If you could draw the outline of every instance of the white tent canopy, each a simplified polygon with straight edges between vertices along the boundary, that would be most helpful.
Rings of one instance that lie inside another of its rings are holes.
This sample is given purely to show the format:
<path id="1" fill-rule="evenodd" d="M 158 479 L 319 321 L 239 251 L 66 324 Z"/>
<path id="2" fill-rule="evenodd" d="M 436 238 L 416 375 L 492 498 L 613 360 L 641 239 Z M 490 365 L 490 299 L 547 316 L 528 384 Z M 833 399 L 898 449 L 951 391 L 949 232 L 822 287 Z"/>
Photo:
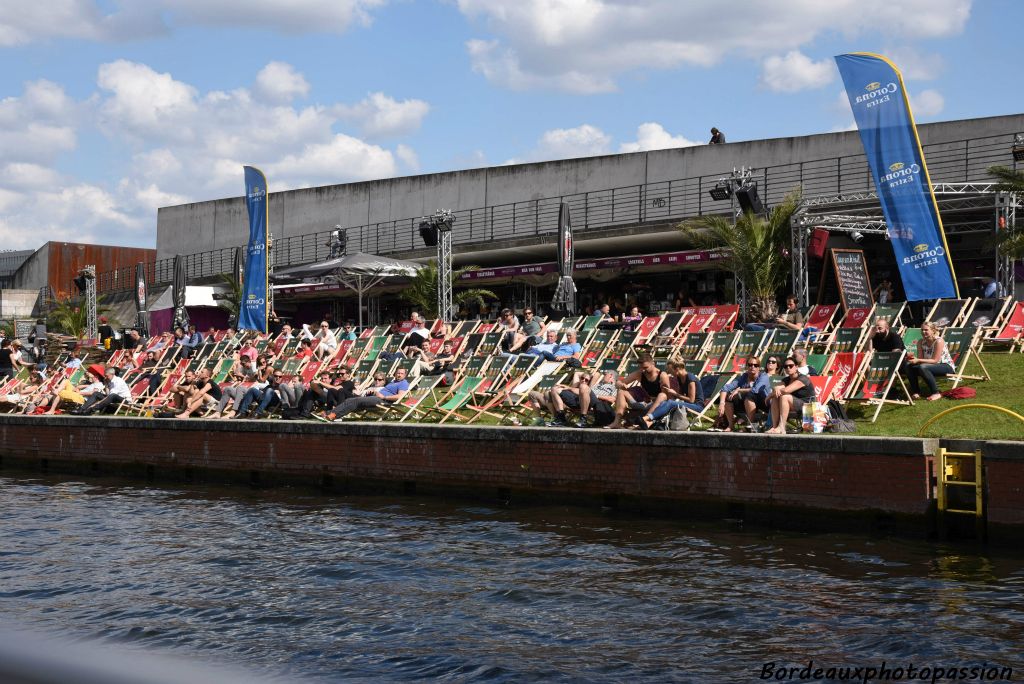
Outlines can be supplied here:
<path id="1" fill-rule="evenodd" d="M 355 253 L 321 262 L 287 268 L 275 272 L 271 278 L 276 282 L 286 281 L 319 280 L 334 280 L 355 291 L 358 297 L 359 323 L 360 329 L 363 325 L 362 302 L 364 293 L 385 280 L 413 277 L 423 266 L 416 262 L 395 259 L 363 253 Z"/>

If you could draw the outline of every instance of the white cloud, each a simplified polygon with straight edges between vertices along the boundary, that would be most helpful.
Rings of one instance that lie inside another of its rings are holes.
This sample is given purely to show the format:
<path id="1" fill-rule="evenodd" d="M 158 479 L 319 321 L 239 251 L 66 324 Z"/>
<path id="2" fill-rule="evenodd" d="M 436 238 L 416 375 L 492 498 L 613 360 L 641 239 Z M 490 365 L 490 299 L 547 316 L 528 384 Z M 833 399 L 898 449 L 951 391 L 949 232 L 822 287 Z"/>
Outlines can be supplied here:
<path id="1" fill-rule="evenodd" d="M 800 52 L 795 50 L 789 52 L 784 56 L 772 56 L 765 59 L 762 65 L 761 83 L 772 91 L 788 93 L 821 87 L 833 81 L 836 71 L 833 60 L 827 59 L 815 62 Z"/>
<path id="2" fill-rule="evenodd" d="M 632 0 L 456 0 L 460 11 L 492 35 L 475 37 L 466 44 L 474 69 L 499 86 L 515 89 L 545 88 L 580 93 L 609 92 L 623 75 L 638 70 L 710 66 L 732 53 L 745 58 L 760 59 L 806 47 L 822 34 L 838 32 L 849 38 L 868 36 L 875 40 L 892 36 L 902 41 L 950 36 L 962 30 L 969 15 L 971 0 L 835 0 L 825 3 L 808 0 L 781 0 L 770 3 L 746 3 L 735 11 L 711 0 Z"/>
<path id="3" fill-rule="evenodd" d="M 574 128 L 549 130 L 543 133 L 535 147 L 524 159 L 513 158 L 506 161 L 505 165 L 528 162 L 602 155 L 611 152 L 611 137 L 598 128 L 589 124 L 583 124 Z"/>
<path id="4" fill-rule="evenodd" d="M 385 4 L 385 0 L 254 0 L 153 0 L 146 2 L 127 0 L 115 3 L 113 9 L 103 9 L 110 4 L 94 0 L 48 0 L 41 2 L 6 0 L 0 6 L 0 47 L 16 46 L 42 40 L 71 38 L 105 42 L 133 40 L 193 26 L 246 26 L 284 33 L 342 33 L 353 25 L 365 26 L 371 23 L 373 10 Z"/>
<path id="5" fill-rule="evenodd" d="M 683 136 L 672 136 L 661 124 L 654 122 L 648 122 L 640 125 L 637 130 L 637 140 L 633 142 L 627 142 L 620 144 L 619 151 L 623 153 L 694 146 L 700 143 L 688 139 Z"/>
<path id="6" fill-rule="evenodd" d="M 353 105 L 337 105 L 333 111 L 342 119 L 356 124 L 365 136 L 376 138 L 406 134 L 417 130 L 430 109 L 430 105 L 425 101 L 414 99 L 398 101 L 380 92 L 375 92 Z"/>
<path id="7" fill-rule="evenodd" d="M 300 154 L 291 154 L 268 166 L 269 182 L 274 185 L 274 177 L 297 178 L 307 178 L 307 182 L 298 181 L 297 185 L 310 185 L 314 179 L 328 177 L 343 178 L 347 180 L 362 180 L 377 179 L 395 175 L 396 167 L 392 153 L 382 148 L 343 134 L 338 134 L 328 142 L 307 145 Z"/>
<path id="8" fill-rule="evenodd" d="M 925 54 L 909 47 L 902 47 L 885 52 L 885 56 L 891 60 L 898 67 L 905 78 L 912 80 L 933 80 L 941 74 L 945 67 L 944 58 L 939 54 Z"/>
<path id="9" fill-rule="evenodd" d="M 418 173 L 420 169 L 420 162 L 417 154 L 414 149 L 404 144 L 400 144 L 396 146 L 395 155 L 408 171 L 414 173 Z"/>
<path id="10" fill-rule="evenodd" d="M 916 120 L 923 118 L 929 118 L 937 115 L 943 111 L 944 107 L 944 97 L 937 91 L 933 89 L 928 89 L 915 94 L 911 93 L 910 97 L 912 109 Z"/>
<path id="11" fill-rule="evenodd" d="M 68 97 L 60 87 L 48 82 L 28 83 L 20 96 L 0 100 L 0 233 L 6 245 L 35 247 L 45 239 L 100 237 L 103 242 L 122 244 L 152 244 L 157 207 L 242 194 L 242 165 L 254 164 L 267 171 L 272 190 L 382 178 L 398 174 L 399 168 L 414 173 L 420 165 L 415 151 L 404 144 L 391 149 L 340 132 L 339 102 L 295 107 L 288 100 L 308 94 L 308 83 L 288 65 L 274 62 L 255 75 L 253 88 L 206 92 L 144 64 L 119 60 L 97 68 L 97 93 L 79 103 Z M 400 101 L 378 92 L 364 101 L 360 123 L 366 130 L 382 134 L 417 127 L 430 105 L 418 100 Z M 78 137 L 97 129 L 108 137 L 110 163 L 102 180 L 87 182 L 56 172 L 57 158 L 75 150 Z"/>
<path id="12" fill-rule="evenodd" d="M 111 92 L 112 96 L 105 99 L 101 108 L 102 115 L 111 128 L 140 137 L 155 136 L 179 139 L 190 137 L 191 131 L 180 126 L 181 122 L 195 113 L 197 109 L 197 90 L 190 85 L 177 81 L 168 73 L 158 73 L 146 65 L 122 60 L 100 66 L 97 81 L 101 89 Z"/>
<path id="13" fill-rule="evenodd" d="M 267 64 L 257 75 L 254 92 L 257 97 L 267 102 L 274 103 L 287 103 L 298 97 L 304 97 L 309 93 L 310 87 L 302 74 L 296 71 L 292 65 L 282 62 L 273 61 Z"/>

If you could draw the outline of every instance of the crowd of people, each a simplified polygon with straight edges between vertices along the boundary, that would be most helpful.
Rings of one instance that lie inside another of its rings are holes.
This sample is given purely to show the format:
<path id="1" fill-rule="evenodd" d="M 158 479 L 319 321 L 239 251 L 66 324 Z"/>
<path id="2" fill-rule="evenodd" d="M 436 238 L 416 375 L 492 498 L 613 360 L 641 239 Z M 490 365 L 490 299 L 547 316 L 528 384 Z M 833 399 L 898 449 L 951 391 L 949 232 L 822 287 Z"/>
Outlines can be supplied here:
<path id="1" fill-rule="evenodd" d="M 496 399 L 513 406 L 521 399 L 539 415 L 550 412 L 552 426 L 593 425 L 611 428 L 665 426 L 674 414 L 684 423 L 717 408 L 716 429 L 731 431 L 741 424 L 776 434 L 785 432 L 787 420 L 800 415 L 804 405 L 819 398 L 812 380 L 820 371 L 808 363 L 805 319 L 791 296 L 784 311 L 776 320 L 744 326 L 755 333 L 770 327 L 799 333 L 791 346 L 776 353 L 748 356 L 734 375 L 717 372 L 703 376 L 680 355 L 685 332 L 670 342 L 654 336 L 636 338 L 649 318 L 635 306 L 614 316 L 608 305 L 598 305 L 589 320 L 544 321 L 528 306 L 520 316 L 506 308 L 494 323 L 459 323 L 456 328 L 412 314 L 409 320 L 390 329 L 357 330 L 351 321 L 335 328 L 328 321 L 296 328 L 284 323 L 276 335 L 211 329 L 202 334 L 189 324 L 147 339 L 134 330 L 128 331 L 119 350 L 104 364 L 84 364 L 78 350 L 61 355 L 59 367 L 51 369 L 24 351 L 21 341 L 3 339 L 0 348 L 0 399 L 24 413 L 87 415 L 108 412 L 155 415 L 180 419 L 280 418 L 336 420 L 403 401 L 420 378 L 431 378 L 435 403 L 453 394 L 474 360 L 487 359 L 474 373 L 491 366 L 506 392 L 502 397 L 493 381 L 488 387 L 489 398 L 470 398 L 469 406 Z M 913 398 L 941 399 L 936 379 L 954 373 L 954 363 L 936 324 L 926 321 L 901 366 Z M 904 340 L 884 317 L 873 320 L 864 351 L 887 352 L 904 350 Z M 534 383 L 518 398 L 511 391 L 546 362 L 557 379 L 553 384 Z M 604 347 L 611 340 L 630 340 L 627 352 L 613 359 Z M 595 334 L 602 329 L 615 332 L 612 336 Z M 585 333 L 572 326 L 586 324 Z"/>

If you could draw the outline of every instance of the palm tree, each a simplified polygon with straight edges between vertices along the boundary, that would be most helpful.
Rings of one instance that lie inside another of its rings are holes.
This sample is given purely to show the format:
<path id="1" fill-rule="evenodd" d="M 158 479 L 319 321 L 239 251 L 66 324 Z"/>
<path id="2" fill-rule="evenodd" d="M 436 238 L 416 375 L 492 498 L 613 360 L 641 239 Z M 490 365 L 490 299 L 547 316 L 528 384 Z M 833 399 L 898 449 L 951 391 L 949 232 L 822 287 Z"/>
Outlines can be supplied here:
<path id="1" fill-rule="evenodd" d="M 83 301 L 74 302 L 69 298 L 58 299 L 56 307 L 51 310 L 48 317 L 48 327 L 79 339 L 84 337 L 87 325 L 87 311 Z M 101 316 L 109 314 L 111 309 L 101 304 L 106 297 L 102 295 L 97 298 L 97 319 Z M 116 327 L 117 321 L 113 320 L 109 322 Z"/>
<path id="2" fill-rule="evenodd" d="M 722 263 L 725 268 L 733 271 L 745 284 L 750 303 L 748 318 L 752 320 L 771 320 L 778 314 L 777 299 L 779 292 L 786 286 L 791 263 L 789 248 L 791 241 L 790 220 L 800 204 L 800 193 L 798 189 L 789 193 L 782 202 L 771 209 L 765 217 L 748 212 L 736 219 L 735 226 L 727 216 L 706 216 L 681 224 L 679 228 L 687 239 L 700 248 L 724 250 Z"/>
<path id="3" fill-rule="evenodd" d="M 995 189 L 1002 192 L 1015 193 L 1020 197 L 1024 197 L 1024 171 L 1019 171 L 1003 166 L 993 166 L 988 169 L 988 173 L 998 181 Z M 1012 231 L 1004 230 L 997 233 L 996 239 L 999 251 L 1004 255 L 1012 259 L 1024 258 L 1024 231 L 1016 230 Z"/>
<path id="4" fill-rule="evenodd" d="M 417 273 L 401 294 L 402 298 L 411 303 L 425 318 L 433 318 L 438 316 L 438 270 L 436 260 L 430 260 Z M 459 306 L 473 301 L 483 306 L 485 299 L 497 299 L 497 295 L 487 289 L 475 288 L 457 290 L 453 290 L 453 303 Z M 453 270 L 453 284 L 457 283 L 463 274 L 473 271 L 478 270 L 478 266 L 468 266 Z"/>

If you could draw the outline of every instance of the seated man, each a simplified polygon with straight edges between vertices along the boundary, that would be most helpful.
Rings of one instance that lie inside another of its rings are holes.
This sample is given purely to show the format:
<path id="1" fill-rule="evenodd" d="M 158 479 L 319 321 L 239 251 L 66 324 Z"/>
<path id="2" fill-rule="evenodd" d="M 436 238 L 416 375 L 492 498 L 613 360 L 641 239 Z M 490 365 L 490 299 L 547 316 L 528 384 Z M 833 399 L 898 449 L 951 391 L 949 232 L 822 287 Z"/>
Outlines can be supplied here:
<path id="1" fill-rule="evenodd" d="M 762 331 L 767 329 L 784 328 L 799 331 L 803 329 L 805 321 L 804 317 L 799 308 L 799 301 L 796 296 L 790 295 L 786 300 L 786 309 L 772 320 L 768 321 L 749 323 L 744 326 L 744 330 L 751 331 Z"/>
<path id="2" fill-rule="evenodd" d="M 373 388 L 361 397 L 353 397 L 346 400 L 336 407 L 331 413 L 327 415 L 327 419 L 332 421 L 355 411 L 373 407 L 385 403 L 391 403 L 401 401 L 409 389 L 409 384 L 406 378 L 406 369 L 398 368 L 395 372 L 393 381 L 381 387 Z M 382 375 L 376 377 L 383 379 Z"/>
<path id="3" fill-rule="evenodd" d="M 549 351 L 537 351 L 540 345 L 532 347 L 526 352 L 529 354 L 538 355 L 550 361 L 562 361 L 579 368 L 580 360 L 581 345 L 577 341 L 577 334 L 574 328 L 569 328 L 565 330 L 566 338 L 564 342 L 555 345 L 553 350 Z M 575 363 L 570 362 L 571 358 Z"/>
<path id="4" fill-rule="evenodd" d="M 278 390 L 283 378 L 281 371 L 275 369 L 269 377 L 265 387 L 255 383 L 245 394 L 234 418 L 240 418 L 247 414 L 253 402 L 259 401 L 256 409 L 253 414 L 252 418 L 262 418 L 266 413 L 269 407 L 275 404 L 282 403 Z"/>
<path id="5" fill-rule="evenodd" d="M 642 427 L 650 428 L 676 408 L 687 409 L 698 412 L 704 408 L 704 399 L 702 390 L 699 380 L 695 375 L 688 372 L 685 365 L 682 361 L 669 361 L 667 364 L 670 383 L 663 390 L 641 418 Z"/>
<path id="6" fill-rule="evenodd" d="M 222 397 L 221 387 L 211 379 L 211 369 L 203 367 L 198 373 L 193 386 L 193 390 L 189 396 L 185 406 L 185 410 L 176 417 L 186 419 L 206 404 L 219 402 Z"/>
<path id="7" fill-rule="evenodd" d="M 720 393 L 718 409 L 720 415 L 724 415 L 728 421 L 728 426 L 724 431 L 732 431 L 735 427 L 735 417 L 738 412 L 742 412 L 747 418 L 750 425 L 754 425 L 754 416 L 758 410 L 768 411 L 768 398 L 772 388 L 770 375 L 760 370 L 760 363 L 756 358 L 750 357 L 747 361 L 745 372 L 725 385 Z"/>
<path id="8" fill-rule="evenodd" d="M 615 403 L 615 417 L 612 423 L 606 426 L 607 429 L 619 429 L 624 427 L 624 418 L 627 411 L 631 409 L 646 409 L 670 382 L 667 374 L 658 369 L 652 356 L 645 353 L 639 360 L 639 369 L 622 379 L 618 384 L 618 391 Z M 639 386 L 630 386 L 637 382 Z"/>
<path id="9" fill-rule="evenodd" d="M 148 384 L 147 394 L 151 395 L 155 395 L 163 381 L 163 376 L 158 366 L 158 362 L 156 352 L 150 351 L 145 353 L 142 363 L 138 367 L 139 374 L 135 380 L 146 381 Z"/>
<path id="10" fill-rule="evenodd" d="M 319 406 L 325 410 L 341 403 L 345 400 L 352 397 L 355 389 L 355 384 L 350 378 L 349 368 L 341 367 L 333 375 L 327 370 L 322 370 L 314 380 L 310 382 L 309 388 L 301 395 L 299 402 L 299 418 L 310 418 L 315 407 Z"/>
<path id="11" fill-rule="evenodd" d="M 804 375 L 819 375 L 819 370 L 807 364 L 808 354 L 805 348 L 797 348 L 793 350 L 792 355 L 796 360 L 798 364 L 799 372 Z"/>
<path id="12" fill-rule="evenodd" d="M 890 352 L 895 351 L 903 351 L 905 347 L 902 337 L 891 330 L 890 324 L 888 320 L 884 318 L 877 318 L 874 323 L 874 332 L 868 339 L 868 351 Z"/>
<path id="13" fill-rule="evenodd" d="M 183 375 L 175 385 L 171 388 L 170 397 L 170 403 L 172 408 L 176 410 L 183 410 L 191 396 L 196 379 L 195 372 L 190 369 L 185 371 Z"/>
<path id="14" fill-rule="evenodd" d="M 514 352 L 518 352 L 524 349 L 527 349 L 541 341 L 540 334 L 542 327 L 541 323 L 535 316 L 534 311 L 530 308 L 524 309 L 524 320 L 514 334 L 513 340 L 507 351 Z"/>
<path id="15" fill-rule="evenodd" d="M 558 345 L 558 331 L 554 329 L 548 329 L 545 333 L 545 341 L 529 347 L 525 353 L 538 356 L 543 356 L 547 353 L 553 353 Z"/>
<path id="16" fill-rule="evenodd" d="M 550 401 L 555 418 L 554 425 L 572 425 L 564 413 L 566 407 L 579 410 L 580 416 L 577 426 L 586 428 L 588 414 L 593 410 L 598 424 L 609 424 L 614 418 L 614 405 L 617 389 L 618 373 L 612 369 L 604 372 L 598 371 L 591 373 L 576 373 L 573 384 L 568 387 L 556 385 L 552 391 Z"/>
<path id="17" fill-rule="evenodd" d="M 93 393 L 79 411 L 78 415 L 90 415 L 95 412 L 103 412 L 111 408 L 115 408 L 123 402 L 131 400 L 131 391 L 125 382 L 117 373 L 117 369 L 111 366 L 105 370 L 105 395 Z"/>
<path id="18" fill-rule="evenodd" d="M 457 357 L 454 351 L 454 343 L 450 340 L 445 340 L 436 355 L 432 355 L 428 350 L 410 350 L 410 358 L 418 358 L 412 375 L 440 375 L 446 372 L 450 372 Z"/>

